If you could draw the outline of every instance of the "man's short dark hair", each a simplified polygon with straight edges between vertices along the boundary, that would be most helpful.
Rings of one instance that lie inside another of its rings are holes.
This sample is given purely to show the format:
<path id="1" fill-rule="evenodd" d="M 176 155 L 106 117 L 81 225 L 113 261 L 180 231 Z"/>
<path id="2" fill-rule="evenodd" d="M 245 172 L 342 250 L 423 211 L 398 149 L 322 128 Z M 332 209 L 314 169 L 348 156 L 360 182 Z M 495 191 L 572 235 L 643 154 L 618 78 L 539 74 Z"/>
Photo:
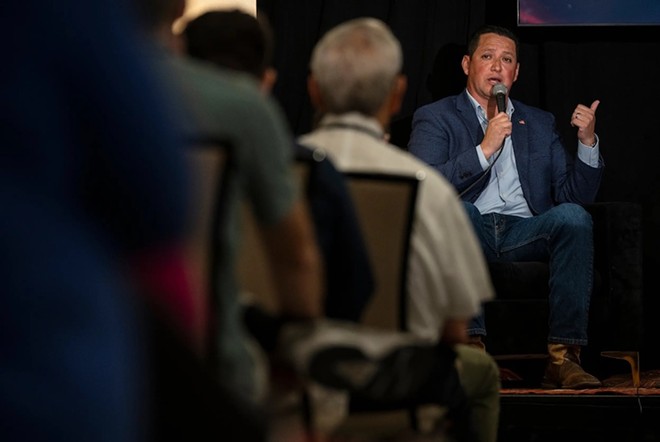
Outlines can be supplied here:
<path id="1" fill-rule="evenodd" d="M 472 58 L 479 44 L 480 37 L 485 34 L 491 33 L 511 39 L 514 42 L 516 50 L 516 58 L 519 59 L 519 39 L 512 31 L 504 27 L 493 25 L 484 25 L 475 31 L 472 35 L 468 43 L 467 50 L 468 55 Z"/>
<path id="2" fill-rule="evenodd" d="M 249 73 L 257 77 L 261 77 L 264 71 L 271 64 L 273 45 L 272 32 L 266 18 L 260 14 L 258 18 L 239 10 L 208 11 L 189 22 L 184 31 L 188 54 L 196 58 L 203 59 L 227 68 Z"/>

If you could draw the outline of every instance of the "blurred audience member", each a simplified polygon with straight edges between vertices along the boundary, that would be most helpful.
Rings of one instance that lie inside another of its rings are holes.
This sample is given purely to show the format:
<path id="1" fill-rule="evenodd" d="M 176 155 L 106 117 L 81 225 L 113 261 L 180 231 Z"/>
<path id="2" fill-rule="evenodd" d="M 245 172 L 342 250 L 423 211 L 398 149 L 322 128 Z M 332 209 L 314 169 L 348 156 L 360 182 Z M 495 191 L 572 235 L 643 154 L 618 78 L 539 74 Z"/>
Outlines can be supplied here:
<path id="1" fill-rule="evenodd" d="M 172 23 L 183 14 L 185 0 L 135 0 L 145 30 L 161 48 L 160 57 L 156 60 L 170 89 L 179 94 L 180 106 L 184 109 L 186 130 L 190 140 L 221 140 L 229 146 L 233 164 L 232 182 L 226 195 L 230 221 L 223 235 L 225 247 L 217 251 L 223 268 L 218 269 L 220 312 L 218 335 L 219 341 L 219 378 L 244 398 L 255 398 L 259 393 L 255 380 L 256 367 L 248 346 L 238 299 L 238 289 L 233 267 L 239 240 L 239 201 L 248 199 L 262 227 L 263 236 L 278 290 L 281 309 L 286 316 L 301 319 L 320 317 L 322 303 L 321 292 L 322 272 L 313 230 L 302 202 L 297 196 L 292 169 L 291 135 L 287 133 L 283 118 L 274 103 L 259 93 L 252 79 L 238 74 L 223 73 L 200 62 L 173 54 L 180 46 L 171 31 Z"/>
<path id="2" fill-rule="evenodd" d="M 399 110 L 406 88 L 406 78 L 400 74 L 403 62 L 400 44 L 385 24 L 375 19 L 355 19 L 335 27 L 322 37 L 313 50 L 308 88 L 313 105 L 324 115 L 317 129 L 300 139 L 301 143 L 324 149 L 341 171 L 391 173 L 422 177 L 415 211 L 408 270 L 409 297 L 407 306 L 408 324 L 412 332 L 422 337 L 437 341 L 456 352 L 460 379 L 471 405 L 472 422 L 468 424 L 468 431 L 476 430 L 477 440 L 492 441 L 496 439 L 499 413 L 499 376 L 497 366 L 490 356 L 467 345 L 467 322 L 479 309 L 482 301 L 492 298 L 493 291 L 483 256 L 460 201 L 450 185 L 435 171 L 409 154 L 385 142 L 385 132 L 392 116 Z"/>
<path id="3" fill-rule="evenodd" d="M 322 150 L 315 150 L 293 143 L 297 160 L 309 163 L 311 170 L 307 191 L 307 196 L 317 239 L 323 258 L 325 274 L 324 315 L 330 318 L 357 321 L 375 288 L 367 253 L 352 202 L 342 174 L 338 172 Z M 259 82 L 260 89 L 266 94 L 270 93 L 277 75 L 276 71 L 272 65 L 273 37 L 266 17 L 260 13 L 257 17 L 236 9 L 209 11 L 189 22 L 183 32 L 188 53 L 193 57 L 208 61 L 220 67 L 249 74 Z"/>
<path id="4" fill-rule="evenodd" d="M 0 440 L 123 441 L 143 440 L 149 434 L 145 418 L 148 409 L 145 364 L 147 360 L 138 296 L 145 290 L 154 295 L 149 302 L 191 339 L 196 318 L 180 254 L 185 215 L 186 181 L 179 151 L 181 135 L 165 113 L 161 92 L 152 85 L 152 74 L 144 62 L 141 42 L 127 4 L 121 0 L 39 2 L 41 1 L 2 2 L 0 35 L 5 43 L 0 74 L 0 202 L 4 212 L 0 225 L 0 277 L 3 286 L 0 302 Z M 163 274 L 168 273 L 171 282 L 163 284 Z"/>

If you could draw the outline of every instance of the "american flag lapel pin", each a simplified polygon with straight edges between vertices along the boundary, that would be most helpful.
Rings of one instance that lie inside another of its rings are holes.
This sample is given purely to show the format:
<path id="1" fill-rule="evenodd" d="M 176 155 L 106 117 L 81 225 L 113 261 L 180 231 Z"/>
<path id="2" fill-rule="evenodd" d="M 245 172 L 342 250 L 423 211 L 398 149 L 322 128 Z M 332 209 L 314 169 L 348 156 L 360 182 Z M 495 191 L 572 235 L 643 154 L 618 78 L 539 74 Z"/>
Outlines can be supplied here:
<path id="1" fill-rule="evenodd" d="M 521 119 L 517 122 L 521 125 L 525 125 L 525 123 L 526 125 L 525 120 Z"/>

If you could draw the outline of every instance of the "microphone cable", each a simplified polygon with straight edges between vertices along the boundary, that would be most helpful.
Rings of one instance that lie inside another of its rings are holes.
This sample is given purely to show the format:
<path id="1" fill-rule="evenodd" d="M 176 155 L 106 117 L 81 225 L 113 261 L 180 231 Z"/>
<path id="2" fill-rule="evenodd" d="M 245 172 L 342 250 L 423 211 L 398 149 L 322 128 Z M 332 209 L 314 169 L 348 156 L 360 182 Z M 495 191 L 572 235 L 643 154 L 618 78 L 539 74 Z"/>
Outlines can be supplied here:
<path id="1" fill-rule="evenodd" d="M 507 87 L 502 83 L 498 83 L 493 86 L 491 94 L 496 98 L 498 112 L 506 112 L 506 96 L 508 92 Z M 493 161 L 482 174 L 482 175 L 469 186 L 458 194 L 459 198 L 476 186 L 488 173 L 499 158 L 505 146 L 506 138 L 505 138 L 502 143 L 496 157 Z"/>

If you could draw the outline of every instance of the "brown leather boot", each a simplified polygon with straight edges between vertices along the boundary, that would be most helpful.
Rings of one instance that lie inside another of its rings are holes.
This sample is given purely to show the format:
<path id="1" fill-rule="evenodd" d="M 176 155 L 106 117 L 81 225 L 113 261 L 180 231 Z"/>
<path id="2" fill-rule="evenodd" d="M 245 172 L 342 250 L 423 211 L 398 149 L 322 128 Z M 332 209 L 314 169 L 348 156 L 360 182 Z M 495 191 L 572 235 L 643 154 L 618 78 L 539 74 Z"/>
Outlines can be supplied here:
<path id="1" fill-rule="evenodd" d="M 548 351 L 550 359 L 547 365 L 542 383 L 542 388 L 551 389 L 578 389 L 597 388 L 601 386 L 601 382 L 594 376 L 584 371 L 580 364 L 579 353 L 580 355 L 580 347 L 571 345 L 559 344 L 548 344 Z"/>

